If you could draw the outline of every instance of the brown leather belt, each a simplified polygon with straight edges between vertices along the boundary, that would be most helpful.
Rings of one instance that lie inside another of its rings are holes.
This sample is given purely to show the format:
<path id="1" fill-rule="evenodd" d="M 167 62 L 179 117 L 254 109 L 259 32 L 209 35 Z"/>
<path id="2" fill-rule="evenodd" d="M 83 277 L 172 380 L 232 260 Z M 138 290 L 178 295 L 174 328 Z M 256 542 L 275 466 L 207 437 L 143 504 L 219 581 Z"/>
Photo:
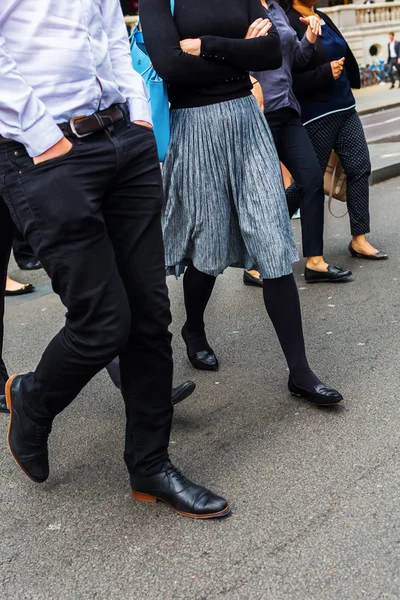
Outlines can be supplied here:
<path id="1" fill-rule="evenodd" d="M 58 126 L 66 137 L 72 137 L 83 138 L 100 131 L 104 130 L 121 121 L 125 118 L 129 116 L 129 110 L 127 104 L 115 104 L 107 109 L 100 111 L 88 116 L 80 116 L 74 117 L 67 123 L 59 124 Z M 10 140 L 0 136 L 0 142 L 9 142 Z"/>
<path id="2" fill-rule="evenodd" d="M 129 113 L 128 108 L 126 104 L 115 104 L 109 108 L 95 113 L 89 116 L 80 116 L 74 117 L 67 123 L 59 124 L 59 127 L 66 137 L 71 137 L 83 138 L 108 128 L 124 119 Z"/>

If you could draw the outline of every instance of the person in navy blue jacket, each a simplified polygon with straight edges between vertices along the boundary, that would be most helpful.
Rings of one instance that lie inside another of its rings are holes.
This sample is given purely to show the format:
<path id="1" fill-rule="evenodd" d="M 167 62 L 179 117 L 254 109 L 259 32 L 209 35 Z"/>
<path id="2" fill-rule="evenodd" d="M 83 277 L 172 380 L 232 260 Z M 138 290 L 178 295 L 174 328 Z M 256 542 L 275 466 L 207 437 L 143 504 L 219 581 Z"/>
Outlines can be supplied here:
<path id="1" fill-rule="evenodd" d="M 338 154 L 347 177 L 347 202 L 352 237 L 348 249 L 352 256 L 372 260 L 380 260 L 389 258 L 386 254 L 370 244 L 366 237 L 370 230 L 369 197 L 369 177 L 371 169 L 368 147 L 366 142 L 363 128 L 355 107 L 356 103 L 352 90 L 360 88 L 360 77 L 358 64 L 350 48 L 337 27 L 327 15 L 314 8 L 315 0 L 295 0 L 287 6 L 287 14 L 291 25 L 301 40 L 304 35 L 306 27 L 300 19 L 313 13 L 321 19 L 322 33 L 316 45 L 316 51 L 308 64 L 294 69 L 293 74 L 294 91 L 300 103 L 303 124 L 305 125 L 318 157 L 322 172 L 325 172 L 332 150 Z M 290 213 L 296 212 L 300 202 L 299 189 L 292 185 L 288 194 Z"/>

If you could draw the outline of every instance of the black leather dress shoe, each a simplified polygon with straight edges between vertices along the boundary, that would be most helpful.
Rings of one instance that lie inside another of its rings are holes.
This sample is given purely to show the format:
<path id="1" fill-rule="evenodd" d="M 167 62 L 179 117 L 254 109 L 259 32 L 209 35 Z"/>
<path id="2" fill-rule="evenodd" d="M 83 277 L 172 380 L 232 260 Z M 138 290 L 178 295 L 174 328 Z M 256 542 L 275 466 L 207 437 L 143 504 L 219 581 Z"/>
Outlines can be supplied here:
<path id="1" fill-rule="evenodd" d="M 6 395 L 7 405 L 10 411 L 10 420 L 8 434 L 8 439 L 9 447 L 13 456 L 17 463 L 27 476 L 37 483 L 42 483 L 49 477 L 48 448 L 47 444 L 49 435 L 52 427 L 36 425 L 24 412 L 20 388 L 21 381 L 23 376 L 19 375 L 15 375 L 8 380 L 6 387 Z"/>
<path id="2" fill-rule="evenodd" d="M 244 270 L 243 275 L 243 283 L 248 286 L 263 287 L 263 281 L 261 277 L 256 277 L 254 276 L 246 270 Z"/>
<path id="3" fill-rule="evenodd" d="M 353 249 L 352 243 L 351 241 L 348 248 L 351 255 L 356 258 L 362 258 L 364 259 L 377 261 L 378 260 L 386 260 L 389 258 L 387 254 L 381 251 L 379 251 L 376 253 L 371 255 L 367 255 L 360 253 Z"/>
<path id="4" fill-rule="evenodd" d="M 195 383 L 191 381 L 187 381 L 177 387 L 172 389 L 172 394 L 171 396 L 172 404 L 175 405 L 181 402 L 190 396 L 194 391 L 196 387 Z"/>
<path id="5" fill-rule="evenodd" d="M 162 501 L 167 504 L 180 515 L 197 519 L 205 519 L 223 517 L 230 513 L 230 509 L 226 500 L 203 487 L 195 484 L 190 481 L 177 469 L 173 466 L 171 462 L 167 461 L 161 471 L 149 477 L 145 477 L 138 475 L 131 475 L 131 482 L 132 494 L 135 499 L 146 502 L 153 502 Z"/>
<path id="6" fill-rule="evenodd" d="M 306 267 L 304 275 L 305 281 L 308 283 L 331 282 L 341 282 L 346 280 L 353 275 L 350 270 L 344 270 L 338 267 L 333 266 L 329 265 L 327 271 L 322 272 L 313 270 Z"/>
<path id="7" fill-rule="evenodd" d="M 296 385 L 291 377 L 289 377 L 288 387 L 291 394 L 297 397 L 303 398 L 320 406 L 327 406 L 336 404 L 342 401 L 343 399 L 342 395 L 334 389 L 322 383 L 315 385 L 312 390 L 307 390 Z"/>
<path id="8" fill-rule="evenodd" d="M 28 271 L 37 270 L 43 268 L 41 263 L 39 260 L 35 259 L 25 263 L 18 264 L 19 269 Z"/>
<path id="9" fill-rule="evenodd" d="M 0 412 L 7 413 L 9 413 L 9 411 L 6 404 L 6 396 L 4 395 L 0 395 Z"/>
<path id="10" fill-rule="evenodd" d="M 209 345 L 204 332 L 196 333 L 188 333 L 186 330 L 186 326 L 183 326 L 181 333 L 187 348 L 187 356 L 193 367 L 199 370 L 217 371 L 219 367 L 218 361 L 216 355 Z M 194 345 L 196 347 L 202 346 L 201 350 L 193 350 Z"/>

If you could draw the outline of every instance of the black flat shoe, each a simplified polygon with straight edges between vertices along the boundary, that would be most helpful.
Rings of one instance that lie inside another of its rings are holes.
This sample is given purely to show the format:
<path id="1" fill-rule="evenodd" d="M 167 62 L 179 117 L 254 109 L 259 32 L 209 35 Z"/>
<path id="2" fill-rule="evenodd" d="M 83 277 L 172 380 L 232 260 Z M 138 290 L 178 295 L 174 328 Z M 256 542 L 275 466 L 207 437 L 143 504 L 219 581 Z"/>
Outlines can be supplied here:
<path id="1" fill-rule="evenodd" d="M 44 268 L 39 260 L 34 259 L 26 263 L 24 263 L 18 264 L 19 269 L 28 271 L 37 270 Z"/>
<path id="2" fill-rule="evenodd" d="M 333 282 L 339 282 L 347 280 L 348 278 L 352 276 L 352 272 L 349 270 L 344 270 L 338 267 L 333 266 L 329 265 L 327 271 L 323 272 L 313 270 L 306 267 L 305 269 L 304 278 L 306 283 Z"/>
<path id="3" fill-rule="evenodd" d="M 187 348 L 187 356 L 193 367 L 199 370 L 217 371 L 219 367 L 218 361 L 216 355 L 209 345 L 204 332 L 194 333 L 188 333 L 186 330 L 186 325 L 184 325 L 181 332 L 183 340 L 184 340 Z M 196 349 L 200 347 L 200 350 Z"/>
<path id="4" fill-rule="evenodd" d="M 243 275 L 243 283 L 248 286 L 264 287 L 263 286 L 263 281 L 261 277 L 256 277 L 252 275 L 246 270 L 244 270 Z"/>
<path id="5" fill-rule="evenodd" d="M 342 401 L 343 399 L 342 395 L 334 389 L 321 383 L 314 386 L 312 390 L 306 390 L 296 385 L 291 377 L 289 376 L 288 387 L 291 394 L 297 397 L 303 398 L 320 406 L 327 406 L 336 404 Z"/>
<path id="6" fill-rule="evenodd" d="M 32 284 L 24 284 L 22 287 L 16 290 L 10 291 L 6 290 L 5 292 L 5 296 L 9 297 L 10 296 L 18 296 L 32 293 L 36 290 Z"/>
<path id="7" fill-rule="evenodd" d="M 171 462 L 167 461 L 161 471 L 149 477 L 137 475 L 131 475 L 132 496 L 139 501 L 148 502 L 162 501 L 168 505 L 180 515 L 197 519 L 205 519 L 223 517 L 230 513 L 230 509 L 226 500 L 203 487 L 195 484 L 190 481 L 177 469 L 173 466 Z"/>
<path id="8" fill-rule="evenodd" d="M 6 387 L 6 396 L 7 406 L 10 411 L 10 419 L 8 433 L 8 442 L 10 450 L 15 460 L 20 467 L 30 479 L 37 483 L 42 483 L 49 477 L 48 449 L 47 443 L 51 428 L 50 426 L 40 426 L 33 422 L 25 413 L 23 409 L 20 388 L 21 381 L 23 376 L 19 375 L 15 375 L 8 380 Z"/>
<path id="9" fill-rule="evenodd" d="M 181 402 L 190 396 L 194 391 L 196 387 L 195 383 L 191 381 L 187 381 L 177 387 L 172 389 L 171 399 L 173 406 Z"/>
<path id="10" fill-rule="evenodd" d="M 351 241 L 348 247 L 348 248 L 351 255 L 356 258 L 362 258 L 364 259 L 377 261 L 378 260 L 386 260 L 389 258 L 387 254 L 381 251 L 378 251 L 377 253 L 370 255 L 366 255 L 358 252 L 352 247 L 352 243 Z"/>
<path id="11" fill-rule="evenodd" d="M 5 395 L 0 395 L 0 412 L 5 413 L 9 413 L 9 411 L 6 404 L 6 399 Z"/>

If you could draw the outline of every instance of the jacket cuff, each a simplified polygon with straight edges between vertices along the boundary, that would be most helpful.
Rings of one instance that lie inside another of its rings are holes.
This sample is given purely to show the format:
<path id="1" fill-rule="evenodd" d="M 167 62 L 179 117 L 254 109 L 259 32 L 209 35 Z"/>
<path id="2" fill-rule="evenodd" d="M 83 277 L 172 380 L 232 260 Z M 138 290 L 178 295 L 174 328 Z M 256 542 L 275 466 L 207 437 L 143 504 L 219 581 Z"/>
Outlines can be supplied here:
<path id="1" fill-rule="evenodd" d="M 323 75 L 326 80 L 327 83 L 331 83 L 335 81 L 332 70 L 330 62 L 323 65 L 322 64 L 321 70 L 323 71 Z"/>

